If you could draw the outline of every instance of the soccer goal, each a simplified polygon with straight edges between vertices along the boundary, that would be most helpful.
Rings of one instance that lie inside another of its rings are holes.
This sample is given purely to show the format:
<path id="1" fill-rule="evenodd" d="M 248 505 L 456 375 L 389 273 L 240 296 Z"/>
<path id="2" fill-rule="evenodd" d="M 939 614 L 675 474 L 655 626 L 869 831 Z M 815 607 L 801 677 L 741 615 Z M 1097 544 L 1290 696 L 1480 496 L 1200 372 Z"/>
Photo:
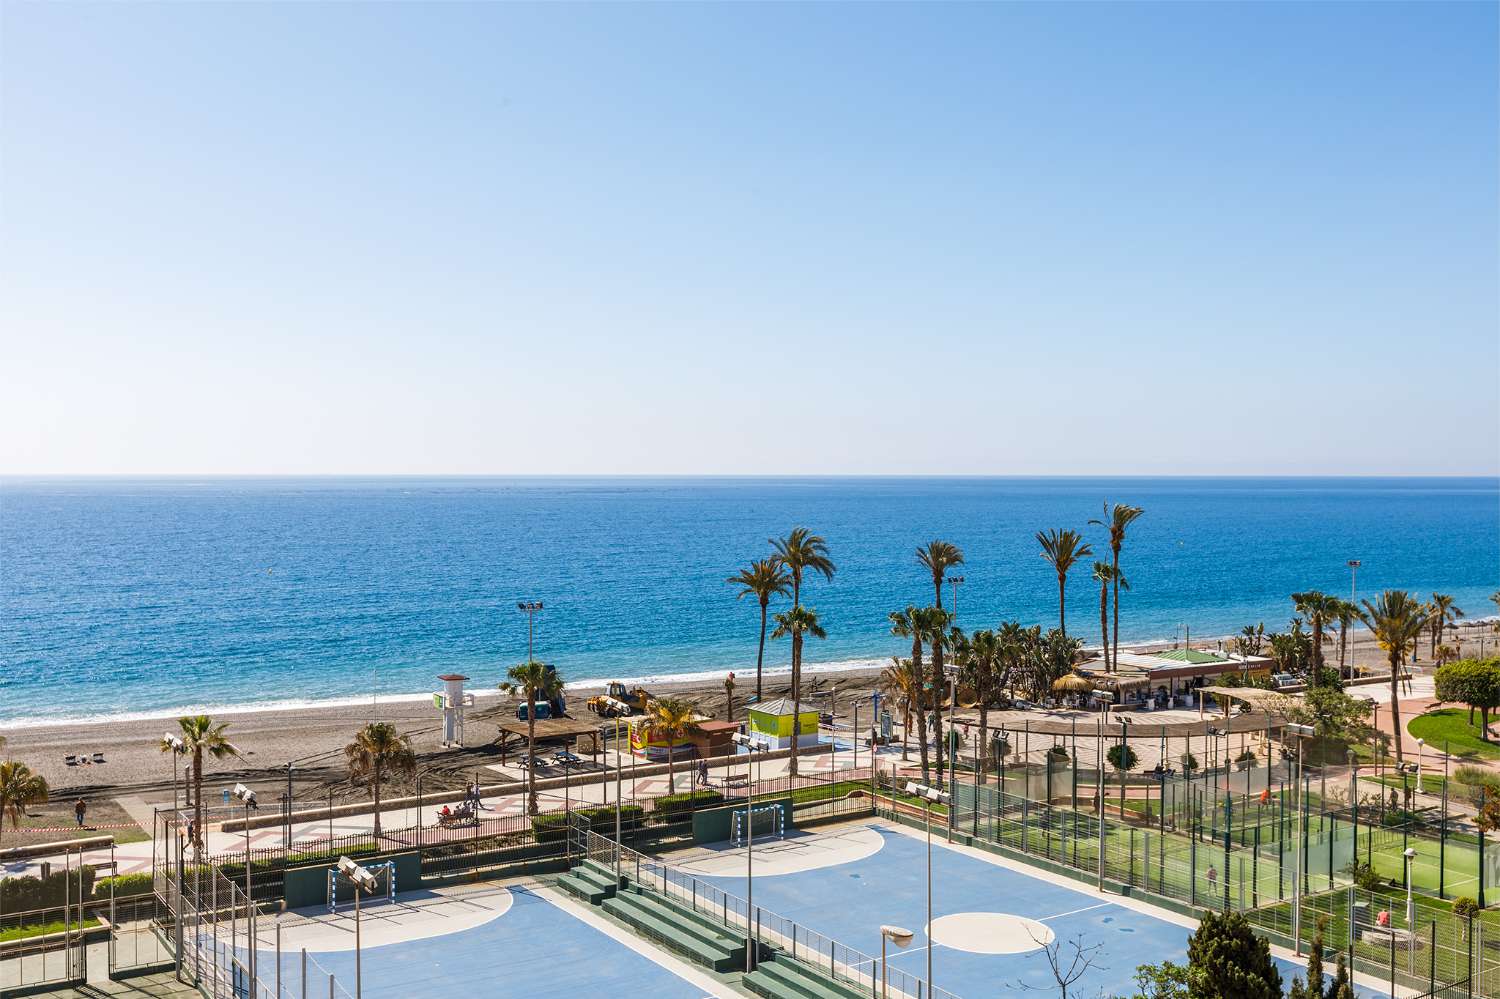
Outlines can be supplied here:
<path id="1" fill-rule="evenodd" d="M 355 886 L 346 878 L 341 878 L 337 868 L 328 870 L 328 901 L 330 913 L 336 913 L 341 902 L 347 904 L 353 901 Z M 377 889 L 381 888 L 381 881 L 384 881 L 382 893 L 388 901 L 394 901 L 396 890 L 395 862 L 387 862 L 364 865 L 376 878 Z"/>
<path id="2" fill-rule="evenodd" d="M 775 803 L 753 807 L 753 831 L 757 838 L 768 835 L 780 838 L 784 836 L 784 811 L 781 804 Z M 744 841 L 745 811 L 736 809 L 732 814 L 732 840 L 737 845 L 742 845 Z"/>

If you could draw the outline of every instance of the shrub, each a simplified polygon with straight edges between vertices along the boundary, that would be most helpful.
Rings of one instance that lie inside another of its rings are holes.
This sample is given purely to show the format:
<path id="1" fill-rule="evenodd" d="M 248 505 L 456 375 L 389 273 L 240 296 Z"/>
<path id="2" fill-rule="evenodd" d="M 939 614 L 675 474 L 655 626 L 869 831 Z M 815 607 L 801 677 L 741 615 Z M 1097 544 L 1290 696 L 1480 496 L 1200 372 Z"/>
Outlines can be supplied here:
<path id="1" fill-rule="evenodd" d="M 1382 881 L 1379 875 L 1371 865 L 1355 861 L 1345 867 L 1342 872 L 1349 876 L 1357 887 L 1366 891 L 1378 891 L 1382 885 Z"/>
<path id="2" fill-rule="evenodd" d="M 54 870 L 46 877 L 29 876 L 0 879 L 0 911 L 7 913 L 60 906 L 70 900 L 76 902 L 79 896 L 80 871 Z M 95 880 L 94 867 L 84 866 L 81 870 L 83 896 L 90 896 Z"/>
<path id="3" fill-rule="evenodd" d="M 1047 755 L 1050 760 L 1065 761 L 1069 758 L 1067 748 L 1061 744 L 1057 744 L 1050 747 L 1047 751 Z"/>
<path id="4" fill-rule="evenodd" d="M 1106 755 L 1108 762 L 1117 770 L 1129 771 L 1134 769 L 1139 761 L 1137 753 L 1127 745 L 1116 744 L 1110 747 Z"/>
<path id="5" fill-rule="evenodd" d="M 1195 770 L 1199 767 L 1199 763 L 1196 757 L 1190 752 L 1186 752 L 1181 755 L 1180 760 L 1183 771 L 1191 771 Z"/>
<path id="6" fill-rule="evenodd" d="M 722 803 L 723 797 L 721 792 L 713 789 L 695 792 L 665 795 L 655 799 L 654 814 L 661 817 L 659 821 L 672 821 L 680 813 L 713 806 Z"/>
<path id="7" fill-rule="evenodd" d="M 1467 896 L 1459 896 L 1452 901 L 1452 909 L 1455 915 L 1465 919 L 1475 918 L 1480 912 L 1480 908 L 1476 900 Z"/>
<path id="8" fill-rule="evenodd" d="M 135 873 L 101 878 L 95 881 L 92 894 L 93 899 L 108 900 L 111 896 L 111 889 L 116 898 L 130 897 L 150 894 L 153 890 L 153 876 L 148 873 Z"/>
<path id="9" fill-rule="evenodd" d="M 565 813 L 546 813 L 532 816 L 531 821 L 535 841 L 539 843 L 562 841 L 565 835 L 567 817 Z M 573 810 L 572 814 L 588 821 L 594 831 L 612 834 L 616 812 L 615 804 Z M 620 819 L 624 830 L 633 830 L 642 821 L 643 807 L 635 804 L 620 805 Z"/>
<path id="10" fill-rule="evenodd" d="M 1241 769 L 1251 769 L 1256 765 L 1258 757 L 1254 750 L 1246 749 L 1235 757 L 1235 762 L 1241 765 Z"/>

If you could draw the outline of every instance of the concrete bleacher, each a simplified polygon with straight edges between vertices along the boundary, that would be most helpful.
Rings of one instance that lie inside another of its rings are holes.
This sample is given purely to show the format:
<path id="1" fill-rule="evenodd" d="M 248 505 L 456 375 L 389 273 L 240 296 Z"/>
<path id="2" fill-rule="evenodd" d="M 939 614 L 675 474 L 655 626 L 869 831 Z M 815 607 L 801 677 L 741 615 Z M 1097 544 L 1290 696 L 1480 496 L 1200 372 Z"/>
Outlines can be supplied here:
<path id="1" fill-rule="evenodd" d="M 636 884 L 623 874 L 617 881 L 613 868 L 592 860 L 582 862 L 557 879 L 558 885 L 646 938 L 698 964 L 725 975 L 743 971 L 746 963 L 746 942 L 741 929 L 694 910 L 691 905 Z M 743 976 L 742 983 L 747 990 L 766 999 L 864 999 L 868 992 L 833 981 L 825 971 L 813 967 L 763 942 L 759 944 L 755 971 Z"/>

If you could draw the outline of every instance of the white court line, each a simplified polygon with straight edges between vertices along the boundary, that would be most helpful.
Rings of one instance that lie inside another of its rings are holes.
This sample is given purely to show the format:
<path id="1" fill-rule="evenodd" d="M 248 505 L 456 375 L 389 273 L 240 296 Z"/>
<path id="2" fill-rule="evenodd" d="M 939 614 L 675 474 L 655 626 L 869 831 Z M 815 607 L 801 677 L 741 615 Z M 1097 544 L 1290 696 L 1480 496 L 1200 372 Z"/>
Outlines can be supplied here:
<path id="1" fill-rule="evenodd" d="M 602 918 L 589 907 L 576 902 L 557 889 L 532 883 L 529 887 L 531 892 L 568 914 L 656 964 L 689 984 L 704 990 L 705 999 L 743 999 L 742 995 L 715 981 L 696 969 L 657 949 L 639 937 Z"/>
<path id="2" fill-rule="evenodd" d="M 1050 920 L 1064 918 L 1064 917 L 1110 906 L 1113 903 L 1106 903 L 1102 902 L 1097 904 L 1046 917 L 1040 919 L 1037 921 L 1044 923 Z"/>

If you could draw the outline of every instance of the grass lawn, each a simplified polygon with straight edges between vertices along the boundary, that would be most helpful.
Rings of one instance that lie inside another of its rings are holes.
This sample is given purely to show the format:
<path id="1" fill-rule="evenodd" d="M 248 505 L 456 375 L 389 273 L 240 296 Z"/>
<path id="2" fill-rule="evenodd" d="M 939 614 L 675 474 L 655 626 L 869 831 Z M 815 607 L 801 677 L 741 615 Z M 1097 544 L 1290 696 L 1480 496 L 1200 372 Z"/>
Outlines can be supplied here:
<path id="1" fill-rule="evenodd" d="M 145 841 L 150 838 L 114 799 L 96 799 L 90 802 L 86 816 L 86 826 L 77 828 L 72 800 L 58 800 L 28 807 L 18 826 L 13 826 L 11 815 L 6 816 L 0 847 L 27 846 L 109 834 L 114 836 L 117 844 Z"/>
<path id="2" fill-rule="evenodd" d="M 1428 712 L 1411 720 L 1407 727 L 1411 735 L 1424 739 L 1429 747 L 1441 748 L 1446 744 L 1449 753 L 1456 756 L 1490 759 L 1500 759 L 1500 744 L 1482 739 L 1478 725 L 1469 725 L 1467 708 L 1446 708 Z"/>
<path id="3" fill-rule="evenodd" d="M 7 942 L 54 933 L 61 933 L 66 929 L 76 930 L 80 928 L 76 919 L 65 925 L 61 919 L 42 924 L 30 924 L 0 929 L 0 942 Z M 98 918 L 89 915 L 83 922 L 84 929 L 100 926 Z"/>

